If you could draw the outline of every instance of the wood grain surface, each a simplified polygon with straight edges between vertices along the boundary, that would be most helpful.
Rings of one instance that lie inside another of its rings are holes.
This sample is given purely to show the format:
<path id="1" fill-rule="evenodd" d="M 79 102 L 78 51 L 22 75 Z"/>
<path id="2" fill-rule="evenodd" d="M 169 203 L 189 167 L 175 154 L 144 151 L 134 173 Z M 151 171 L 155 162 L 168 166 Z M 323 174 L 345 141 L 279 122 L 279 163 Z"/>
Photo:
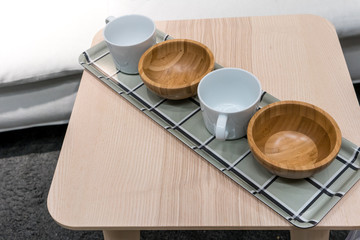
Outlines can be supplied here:
<path id="1" fill-rule="evenodd" d="M 48 197 L 48 208 L 51 215 L 62 226 L 73 229 L 133 230 L 140 229 L 295 229 L 287 221 L 243 189 L 146 116 L 141 112 L 87 72 L 84 73 Z M 214 19 L 158 22 L 156 27 L 176 38 L 187 38 L 196 40 L 208 46 L 214 54 L 216 61 L 223 66 L 243 68 L 255 74 L 261 82 L 263 89 L 282 100 L 301 100 L 317 105 L 332 115 L 339 125 L 344 137 L 360 146 L 360 114 L 359 107 L 349 74 L 334 27 L 322 18 L 310 15 L 284 16 Z M 349 229 L 360 228 L 360 184 L 358 182 L 314 229 Z M 101 32 L 95 37 L 94 43 L 102 40 Z"/>

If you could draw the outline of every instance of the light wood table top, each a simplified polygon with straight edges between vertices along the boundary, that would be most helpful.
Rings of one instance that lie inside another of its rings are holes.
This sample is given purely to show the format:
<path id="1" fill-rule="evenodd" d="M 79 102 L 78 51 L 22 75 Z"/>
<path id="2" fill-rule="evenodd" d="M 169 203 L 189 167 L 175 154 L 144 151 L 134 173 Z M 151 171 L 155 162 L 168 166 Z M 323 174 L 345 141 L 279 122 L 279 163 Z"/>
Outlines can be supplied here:
<path id="1" fill-rule="evenodd" d="M 271 209 L 235 183 L 125 100 L 90 74 L 85 71 L 81 83 L 73 111 L 48 196 L 48 209 L 52 217 L 62 226 L 73 229 L 132 230 L 147 229 L 283 229 L 294 230 L 293 226 Z M 187 38 L 196 40 L 205 44 L 213 51 L 216 61 L 223 66 L 243 68 L 255 74 L 261 82 L 263 89 L 282 100 L 301 100 L 317 105 L 332 115 L 339 125 L 344 137 L 360 146 L 360 111 L 352 83 L 334 27 L 327 21 L 320 17 L 309 15 L 284 16 L 192 20 L 157 22 L 158 28 L 176 38 Z M 314 229 L 347 229 L 360 228 L 360 183 L 357 183 Z M 100 32 L 94 39 L 94 43 L 103 40 Z"/>

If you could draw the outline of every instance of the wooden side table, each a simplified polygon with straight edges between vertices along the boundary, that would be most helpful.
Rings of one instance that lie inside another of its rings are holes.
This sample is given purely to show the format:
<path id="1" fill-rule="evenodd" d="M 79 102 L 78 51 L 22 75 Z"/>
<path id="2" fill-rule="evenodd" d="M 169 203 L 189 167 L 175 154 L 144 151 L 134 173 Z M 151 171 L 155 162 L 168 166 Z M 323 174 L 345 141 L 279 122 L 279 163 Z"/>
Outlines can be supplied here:
<path id="1" fill-rule="evenodd" d="M 360 183 L 356 184 L 316 227 L 308 230 L 302 230 L 295 228 L 271 209 L 240 187 L 178 140 L 94 77 L 85 70 L 48 196 L 48 209 L 54 220 L 64 227 L 72 229 L 102 229 L 106 239 L 139 239 L 140 230 L 221 229 L 259 229 L 272 230 L 277 229 L 290 230 L 292 239 L 328 239 L 330 229 L 360 229 L 360 205 L 356 204 L 360 196 Z M 277 16 L 175 21 L 158 22 L 156 27 L 176 38 L 190 38 L 206 44 L 213 52 L 218 63 L 226 67 L 239 67 L 254 73 L 262 83 L 263 89 L 280 99 L 290 99 L 310 102 L 322 108 L 332 115 L 338 123 L 345 138 L 360 146 L 360 110 L 348 71 L 334 27 L 327 21 L 314 15 L 295 15 L 291 16 Z M 95 35 L 94 44 L 102 40 L 102 33 Z"/>

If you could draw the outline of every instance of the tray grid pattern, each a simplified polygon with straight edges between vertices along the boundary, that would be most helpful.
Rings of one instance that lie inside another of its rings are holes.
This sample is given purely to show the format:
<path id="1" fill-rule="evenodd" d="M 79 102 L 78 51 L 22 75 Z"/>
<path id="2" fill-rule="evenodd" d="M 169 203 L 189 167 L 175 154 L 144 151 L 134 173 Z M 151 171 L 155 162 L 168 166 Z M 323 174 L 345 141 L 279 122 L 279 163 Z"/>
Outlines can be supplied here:
<path id="1" fill-rule="evenodd" d="M 285 179 L 272 174 L 260 165 L 254 158 L 249 148 L 246 137 L 236 140 L 223 142 L 218 140 L 207 131 L 203 122 L 199 100 L 195 97 L 179 101 L 168 100 L 157 96 L 147 89 L 138 75 L 129 75 L 121 73 L 116 69 L 105 43 L 102 42 L 86 51 L 80 56 L 79 61 L 81 65 L 144 113 L 164 128 L 245 189 L 259 199 L 294 225 L 301 228 L 308 228 L 316 225 L 360 178 L 359 168 L 360 162 L 359 155 L 360 149 L 354 144 L 343 138 L 341 150 L 332 164 L 322 171 L 309 178 L 298 180 Z M 268 93 L 264 92 L 261 100 L 260 107 L 279 100 Z M 171 38 L 158 30 L 157 36 L 158 42 Z M 222 67 L 216 64 L 215 68 Z"/>

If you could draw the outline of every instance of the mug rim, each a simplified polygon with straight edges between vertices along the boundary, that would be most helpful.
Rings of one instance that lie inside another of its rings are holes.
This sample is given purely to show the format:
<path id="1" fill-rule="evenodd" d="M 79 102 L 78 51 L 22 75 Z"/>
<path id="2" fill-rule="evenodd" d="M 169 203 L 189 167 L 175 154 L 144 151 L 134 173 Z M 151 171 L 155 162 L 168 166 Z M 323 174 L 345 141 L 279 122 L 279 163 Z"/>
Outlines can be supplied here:
<path id="1" fill-rule="evenodd" d="M 106 24 L 106 25 L 103 31 L 103 36 L 105 41 L 110 44 L 115 46 L 122 47 L 128 47 L 135 46 L 147 41 L 148 40 L 155 34 L 156 30 L 156 26 L 154 21 L 150 18 L 144 15 L 138 14 L 130 14 L 126 15 L 123 15 L 119 17 L 117 17 L 113 20 Z M 130 17 L 140 17 L 144 19 L 148 20 L 152 23 L 153 27 L 153 29 L 151 33 L 146 37 L 144 41 L 139 42 L 132 44 L 118 44 L 111 41 L 107 38 L 106 33 L 109 26 L 115 22 L 120 20 L 121 19 L 127 18 Z"/>
<path id="2" fill-rule="evenodd" d="M 209 109 L 213 111 L 218 113 L 231 114 L 238 113 L 246 111 L 251 108 L 258 102 L 259 102 L 263 92 L 261 84 L 258 78 L 252 73 L 246 70 L 239 68 L 229 68 L 225 67 L 223 68 L 217 69 L 209 73 L 202 78 L 198 86 L 197 93 L 199 99 L 201 103 Z M 259 87 L 259 93 L 255 100 L 245 108 L 242 109 L 237 111 L 231 111 L 227 112 L 216 109 L 210 106 L 205 102 L 200 93 L 200 89 L 204 79 L 205 79 L 210 75 L 217 73 L 215 72 L 224 71 L 228 71 L 226 70 L 231 70 L 243 72 L 247 74 L 252 76 L 256 81 Z"/>

